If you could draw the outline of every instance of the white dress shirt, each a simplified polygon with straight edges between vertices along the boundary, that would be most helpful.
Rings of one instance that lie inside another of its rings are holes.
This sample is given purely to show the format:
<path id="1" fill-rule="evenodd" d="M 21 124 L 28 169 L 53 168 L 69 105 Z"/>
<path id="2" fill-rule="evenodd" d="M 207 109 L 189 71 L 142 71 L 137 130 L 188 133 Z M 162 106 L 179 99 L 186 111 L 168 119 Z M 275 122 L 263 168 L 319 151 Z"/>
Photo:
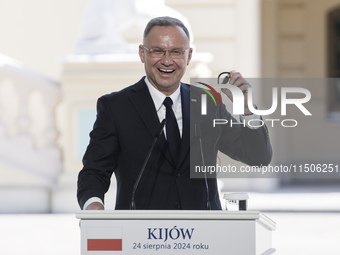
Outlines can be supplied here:
<path id="1" fill-rule="evenodd" d="M 149 81 L 147 77 L 145 77 L 145 83 L 146 83 L 154 103 L 160 123 L 164 118 L 165 120 L 166 112 L 166 108 L 163 104 L 164 101 L 167 96 L 165 95 L 154 87 Z M 183 126 L 182 111 L 181 94 L 180 87 L 180 83 L 176 91 L 169 96 L 172 99 L 173 103 L 172 108 L 174 112 L 176 118 L 180 133 L 181 138 L 182 136 Z M 164 133 L 166 137 L 166 131 L 164 127 Z"/>

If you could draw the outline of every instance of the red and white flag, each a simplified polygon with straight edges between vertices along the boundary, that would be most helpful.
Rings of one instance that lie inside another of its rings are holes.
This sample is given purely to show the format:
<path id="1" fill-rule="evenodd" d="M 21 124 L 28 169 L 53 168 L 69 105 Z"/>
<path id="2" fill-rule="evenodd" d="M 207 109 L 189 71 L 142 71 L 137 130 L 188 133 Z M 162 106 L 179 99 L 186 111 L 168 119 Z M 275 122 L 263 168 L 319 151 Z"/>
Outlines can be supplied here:
<path id="1" fill-rule="evenodd" d="M 87 251 L 122 251 L 122 228 L 120 227 L 88 227 L 88 229 L 87 234 L 88 232 L 87 241 Z"/>

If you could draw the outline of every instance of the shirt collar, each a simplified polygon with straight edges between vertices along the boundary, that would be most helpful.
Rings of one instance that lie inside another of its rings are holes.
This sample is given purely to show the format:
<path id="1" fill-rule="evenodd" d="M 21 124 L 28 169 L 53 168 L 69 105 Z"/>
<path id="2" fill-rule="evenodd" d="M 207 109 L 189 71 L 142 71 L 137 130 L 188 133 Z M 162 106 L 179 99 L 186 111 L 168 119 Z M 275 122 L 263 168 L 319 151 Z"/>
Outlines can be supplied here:
<path id="1" fill-rule="evenodd" d="M 145 78 L 145 82 L 149 90 L 151 96 L 155 105 L 156 111 L 159 111 L 162 106 L 164 101 L 166 97 L 166 95 L 165 95 L 154 87 L 150 82 L 146 76 Z M 169 97 L 172 99 L 173 103 L 173 107 L 176 107 L 178 102 L 180 98 L 180 87 L 179 85 L 175 92 L 170 95 Z"/>

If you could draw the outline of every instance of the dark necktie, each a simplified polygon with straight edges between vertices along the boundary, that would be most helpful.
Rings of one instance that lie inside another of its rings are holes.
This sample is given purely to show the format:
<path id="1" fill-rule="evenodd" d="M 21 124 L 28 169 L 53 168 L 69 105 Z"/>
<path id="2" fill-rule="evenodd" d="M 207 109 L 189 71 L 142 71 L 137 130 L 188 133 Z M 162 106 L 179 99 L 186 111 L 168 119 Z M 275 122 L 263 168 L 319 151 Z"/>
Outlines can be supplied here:
<path id="1" fill-rule="evenodd" d="M 166 97 L 166 98 L 163 103 L 166 108 L 166 132 L 167 140 L 169 145 L 170 151 L 174 161 L 177 163 L 179 154 L 180 144 L 180 134 L 176 118 L 172 109 L 172 106 L 173 102 L 170 97 Z"/>

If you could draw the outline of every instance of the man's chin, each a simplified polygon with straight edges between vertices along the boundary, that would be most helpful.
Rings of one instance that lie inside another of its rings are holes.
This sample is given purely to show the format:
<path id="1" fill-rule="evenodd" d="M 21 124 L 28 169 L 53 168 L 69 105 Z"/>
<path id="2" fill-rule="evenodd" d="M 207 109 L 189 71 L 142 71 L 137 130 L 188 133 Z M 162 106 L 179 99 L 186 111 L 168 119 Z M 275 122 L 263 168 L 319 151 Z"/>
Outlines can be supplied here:
<path id="1" fill-rule="evenodd" d="M 157 89 L 161 91 L 173 93 L 177 88 L 179 84 L 179 83 L 180 82 L 176 83 L 176 85 L 172 83 L 159 83 L 157 87 L 159 88 Z"/>

